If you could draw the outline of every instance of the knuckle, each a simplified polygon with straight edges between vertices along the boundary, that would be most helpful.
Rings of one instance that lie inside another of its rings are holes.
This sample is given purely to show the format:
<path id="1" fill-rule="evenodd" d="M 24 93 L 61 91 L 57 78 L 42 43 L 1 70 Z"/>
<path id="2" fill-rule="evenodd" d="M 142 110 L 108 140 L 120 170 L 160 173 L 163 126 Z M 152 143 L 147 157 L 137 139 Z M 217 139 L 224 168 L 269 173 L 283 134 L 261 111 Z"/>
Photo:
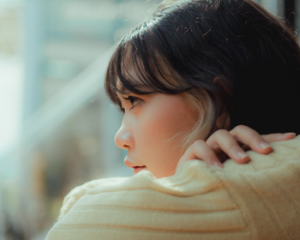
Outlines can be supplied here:
<path id="1" fill-rule="evenodd" d="M 228 131 L 224 129 L 220 129 L 216 131 L 215 134 L 216 137 L 221 137 L 228 134 Z"/>
<path id="2" fill-rule="evenodd" d="M 200 154 L 205 154 L 206 152 L 210 150 L 210 148 L 204 140 L 198 140 L 194 142 L 193 146 L 193 150 L 194 152 L 199 154 L 202 153 Z"/>
<path id="3" fill-rule="evenodd" d="M 200 139 L 198 140 L 196 140 L 192 145 L 196 146 L 201 145 L 204 143 L 204 140 Z"/>
<path id="4" fill-rule="evenodd" d="M 204 144 L 205 142 L 203 140 L 199 139 L 199 140 L 194 141 L 192 145 L 191 146 L 191 147 L 193 150 L 198 148 Z"/>
<path id="5" fill-rule="evenodd" d="M 233 127 L 233 131 L 239 131 L 243 130 L 247 128 L 245 125 L 240 125 L 236 126 L 234 129 Z"/>
<path id="6" fill-rule="evenodd" d="M 211 149 L 206 143 L 204 140 L 197 140 L 192 144 L 193 148 L 192 150 L 195 154 L 195 152 L 199 154 L 205 159 L 202 160 L 209 160 L 214 158 L 214 153 Z"/>
<path id="7" fill-rule="evenodd" d="M 230 132 L 231 135 L 236 136 L 240 134 L 242 132 L 246 132 L 244 131 L 250 130 L 250 128 L 244 125 L 239 125 L 235 127 L 234 127 Z"/>

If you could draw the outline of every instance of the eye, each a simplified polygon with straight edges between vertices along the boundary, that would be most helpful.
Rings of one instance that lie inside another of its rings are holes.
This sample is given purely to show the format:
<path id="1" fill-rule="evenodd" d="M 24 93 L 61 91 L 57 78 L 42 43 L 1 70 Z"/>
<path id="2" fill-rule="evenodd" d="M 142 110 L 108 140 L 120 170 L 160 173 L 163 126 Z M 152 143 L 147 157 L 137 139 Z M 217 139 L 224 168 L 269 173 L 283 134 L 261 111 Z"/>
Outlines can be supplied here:
<path id="1" fill-rule="evenodd" d="M 131 109 L 137 105 L 140 101 L 143 101 L 139 98 L 134 96 L 128 96 L 126 99 L 124 96 L 124 100 L 128 101 L 131 105 L 131 108 L 129 109 Z"/>

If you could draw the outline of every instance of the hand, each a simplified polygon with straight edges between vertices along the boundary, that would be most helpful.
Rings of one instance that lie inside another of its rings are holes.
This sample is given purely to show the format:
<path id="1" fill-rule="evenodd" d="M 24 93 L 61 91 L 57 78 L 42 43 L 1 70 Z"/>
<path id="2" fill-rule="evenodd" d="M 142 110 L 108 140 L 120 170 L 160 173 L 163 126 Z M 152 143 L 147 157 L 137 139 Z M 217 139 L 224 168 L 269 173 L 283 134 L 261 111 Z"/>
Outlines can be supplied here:
<path id="1" fill-rule="evenodd" d="M 188 148 L 180 159 L 178 163 L 177 167 L 186 161 L 194 159 L 198 159 L 203 161 L 211 165 L 222 167 L 222 162 L 229 158 L 233 160 L 238 163 L 246 163 L 250 161 L 249 157 L 245 151 L 250 149 L 258 153 L 262 154 L 266 154 L 271 153 L 272 149 L 269 143 L 277 141 L 289 140 L 295 138 L 295 133 L 287 133 L 283 134 L 279 133 L 265 135 L 261 135 L 252 129 L 248 127 L 243 125 L 239 125 L 230 131 L 223 129 L 217 131 L 210 136 L 207 141 L 201 140 L 197 140 Z"/>

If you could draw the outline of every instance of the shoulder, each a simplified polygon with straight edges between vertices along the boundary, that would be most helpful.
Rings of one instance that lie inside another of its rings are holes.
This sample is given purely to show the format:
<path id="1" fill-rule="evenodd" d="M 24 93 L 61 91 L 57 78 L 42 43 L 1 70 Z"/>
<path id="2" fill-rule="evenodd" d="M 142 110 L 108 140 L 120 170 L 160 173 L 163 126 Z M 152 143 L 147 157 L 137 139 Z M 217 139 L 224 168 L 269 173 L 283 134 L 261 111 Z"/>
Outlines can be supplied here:
<path id="1" fill-rule="evenodd" d="M 239 169 L 243 169 L 243 171 L 259 171 L 257 172 L 273 169 L 279 167 L 285 166 L 291 162 L 299 162 L 300 150 L 300 135 L 294 139 L 285 141 L 276 142 L 270 143 L 274 151 L 269 154 L 265 155 L 259 154 L 253 151 L 248 151 L 248 155 L 249 155 L 252 161 L 248 164 L 242 165 L 236 164 L 231 160 L 226 163 L 226 170 L 234 171 L 238 171 Z"/>
<path id="2" fill-rule="evenodd" d="M 295 223 L 299 221 L 300 205 L 300 191 L 297 190 L 300 183 L 300 137 L 293 140 L 273 143 L 274 152 L 268 155 L 261 155 L 254 152 L 249 152 L 252 162 L 245 165 L 238 165 L 229 160 L 222 169 L 207 165 L 200 161 L 188 161 L 181 166 L 174 176 L 161 179 L 155 179 L 150 172 L 142 171 L 133 177 L 127 178 L 97 180 L 76 188 L 66 197 L 62 208 L 60 220 L 50 232 L 47 239 L 71 239 L 75 236 L 81 239 L 87 236 L 93 236 L 96 240 L 100 236 L 104 236 L 110 239 L 175 239 L 174 236 L 179 239 L 218 239 L 212 237 L 222 233 L 225 239 L 277 239 L 278 235 L 282 239 L 288 239 L 288 234 L 300 234 Z"/>
<path id="3" fill-rule="evenodd" d="M 224 183 L 224 187 L 238 206 L 241 211 L 248 226 L 253 229 L 254 239 L 297 239 L 300 234 L 300 230 L 296 224 L 300 219 L 300 191 L 298 191 L 300 183 L 300 135 L 293 140 L 271 143 L 274 151 L 267 155 L 263 155 L 250 151 L 248 153 L 251 159 L 251 163 L 244 165 L 235 164 L 231 161 L 228 162 L 223 172 L 214 174 Z"/>
<path id="4" fill-rule="evenodd" d="M 60 210 L 60 214 L 57 220 L 61 219 L 64 215 L 68 213 L 78 200 L 82 198 L 88 191 L 97 188 L 102 188 L 100 187 L 108 188 L 112 186 L 117 185 L 123 182 L 127 178 L 110 178 L 106 179 L 100 179 L 91 181 L 84 184 L 76 187 L 68 193 L 64 199 L 63 204 Z"/>

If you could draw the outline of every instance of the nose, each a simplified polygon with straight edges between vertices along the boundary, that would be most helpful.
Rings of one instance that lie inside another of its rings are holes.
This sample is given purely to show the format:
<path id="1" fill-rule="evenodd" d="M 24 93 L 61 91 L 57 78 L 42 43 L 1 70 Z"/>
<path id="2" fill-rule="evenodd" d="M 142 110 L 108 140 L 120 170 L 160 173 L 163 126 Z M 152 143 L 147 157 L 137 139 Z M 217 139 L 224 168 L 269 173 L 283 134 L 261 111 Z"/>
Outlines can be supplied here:
<path id="1" fill-rule="evenodd" d="M 134 146 L 134 139 L 132 133 L 129 131 L 130 130 L 123 125 L 122 125 L 118 131 L 117 132 L 115 136 L 115 142 L 118 147 L 122 149 L 128 150 L 133 148 Z"/>

